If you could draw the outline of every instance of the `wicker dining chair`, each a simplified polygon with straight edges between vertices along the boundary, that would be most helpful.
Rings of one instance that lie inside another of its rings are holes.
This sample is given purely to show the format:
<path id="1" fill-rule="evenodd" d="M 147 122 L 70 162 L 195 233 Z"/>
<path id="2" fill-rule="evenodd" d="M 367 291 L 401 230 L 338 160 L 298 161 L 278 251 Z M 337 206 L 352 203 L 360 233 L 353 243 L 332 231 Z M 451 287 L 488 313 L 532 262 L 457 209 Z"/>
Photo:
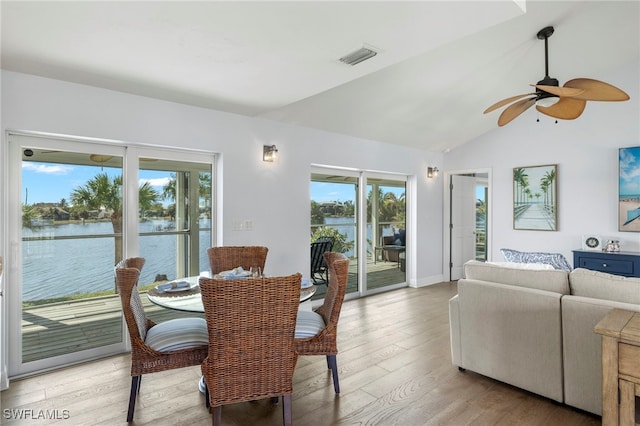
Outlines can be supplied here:
<path id="1" fill-rule="evenodd" d="M 293 375 L 297 359 L 294 342 L 294 334 L 300 294 L 301 274 L 295 274 L 290 276 L 231 280 L 200 278 L 200 285 L 209 335 L 209 354 L 202 364 L 207 407 L 212 411 L 212 425 L 221 425 L 223 405 L 269 398 L 276 400 L 282 395 L 284 425 L 291 425 L 292 408 Z"/>
<path id="2" fill-rule="evenodd" d="M 297 316 L 297 320 L 295 337 L 296 349 L 299 355 L 326 355 L 328 367 L 332 373 L 335 393 L 340 393 L 336 356 L 338 352 L 337 345 L 337 328 L 341 307 L 344 299 L 348 278 L 349 260 L 344 254 L 333 252 L 326 252 L 324 256 L 329 272 L 329 281 L 324 303 L 313 311 L 300 310 Z"/>
<path id="3" fill-rule="evenodd" d="M 258 266 L 263 273 L 269 248 L 262 246 L 221 246 L 219 247 L 211 247 L 207 249 L 207 253 L 209 260 L 212 275 L 218 274 L 223 271 L 231 270 L 239 266 L 248 271 L 253 266 Z"/>
<path id="4" fill-rule="evenodd" d="M 200 365 L 207 355 L 208 343 L 208 337 L 205 320 L 201 318 L 182 318 L 169 320 L 156 324 L 145 316 L 144 310 L 137 287 L 140 272 L 145 262 L 145 258 L 130 258 L 122 261 L 115 268 L 117 290 L 120 295 L 122 307 L 131 342 L 131 374 L 132 378 L 128 411 L 127 416 L 127 422 L 132 422 L 135 408 L 136 399 L 140 389 L 142 375 L 157 372 L 179 368 Z"/>

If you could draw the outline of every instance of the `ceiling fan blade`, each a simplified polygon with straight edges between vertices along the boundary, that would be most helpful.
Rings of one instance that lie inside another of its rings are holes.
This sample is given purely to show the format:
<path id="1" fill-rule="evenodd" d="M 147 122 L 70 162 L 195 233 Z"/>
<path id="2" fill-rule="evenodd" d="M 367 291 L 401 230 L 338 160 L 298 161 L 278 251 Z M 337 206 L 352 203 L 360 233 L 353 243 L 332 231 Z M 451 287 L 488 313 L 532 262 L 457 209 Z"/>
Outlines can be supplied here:
<path id="1" fill-rule="evenodd" d="M 536 106 L 537 111 L 549 116 L 561 119 L 570 120 L 574 119 L 580 116 L 584 110 L 586 105 L 586 100 L 573 98 L 574 97 L 561 97 L 557 103 L 549 107 Z"/>
<path id="2" fill-rule="evenodd" d="M 533 105 L 535 104 L 535 96 L 530 98 L 526 98 L 514 103 L 505 109 L 500 116 L 498 120 L 498 125 L 501 127 L 507 124 L 525 111 Z"/>
<path id="3" fill-rule="evenodd" d="M 581 99 L 595 101 L 625 101 L 630 99 L 629 95 L 620 89 L 610 84 L 597 80 L 585 78 L 577 78 L 566 82 L 563 87 L 583 89 L 584 93 L 573 97 L 577 99 Z"/>
<path id="4" fill-rule="evenodd" d="M 486 114 L 495 110 L 503 106 L 511 103 L 524 97 L 529 96 L 535 95 L 535 93 L 527 93 L 529 94 L 525 94 L 519 95 L 504 99 L 492 105 L 486 109 L 483 113 Z"/>
<path id="5" fill-rule="evenodd" d="M 581 88 L 562 87 L 545 85 L 531 85 L 538 89 L 557 96 L 564 97 L 575 97 L 582 94 L 585 90 Z"/>

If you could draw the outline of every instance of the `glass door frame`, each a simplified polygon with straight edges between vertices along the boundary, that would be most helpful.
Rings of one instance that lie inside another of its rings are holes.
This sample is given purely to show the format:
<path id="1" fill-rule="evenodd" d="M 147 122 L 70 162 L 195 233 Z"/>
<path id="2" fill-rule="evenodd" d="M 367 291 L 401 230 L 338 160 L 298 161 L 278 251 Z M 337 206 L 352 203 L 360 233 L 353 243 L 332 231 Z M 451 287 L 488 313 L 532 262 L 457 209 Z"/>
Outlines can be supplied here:
<path id="1" fill-rule="evenodd" d="M 400 288 L 407 287 L 409 281 L 407 277 L 409 269 L 412 247 L 410 235 L 411 226 L 409 222 L 410 200 L 410 179 L 405 175 L 391 173 L 363 171 L 360 177 L 359 204 L 365 207 L 359 210 L 359 223 L 365 224 L 359 228 L 359 253 L 363 255 L 366 261 L 367 245 L 367 192 L 369 184 L 369 179 L 380 179 L 390 181 L 403 182 L 405 185 L 405 226 L 406 238 L 405 261 L 405 281 L 370 290 L 367 286 L 367 262 L 359 262 L 358 266 L 359 286 L 359 292 L 360 296 L 366 296 Z M 376 242 L 372 241 L 373 256 L 375 256 L 375 246 Z M 372 235 L 377 235 L 374 231 Z"/>
<path id="2" fill-rule="evenodd" d="M 122 341 L 117 343 L 23 363 L 22 358 L 22 232 L 20 224 L 22 223 L 22 161 L 14 161 L 22 158 L 22 150 L 26 148 L 55 149 L 77 153 L 111 156 L 118 156 L 122 158 L 122 200 L 123 222 L 122 248 L 123 258 L 135 256 L 139 253 L 138 216 L 138 174 L 140 158 L 149 157 L 177 161 L 211 164 L 211 246 L 216 240 L 216 230 L 219 225 L 215 209 L 218 203 L 217 194 L 217 154 L 210 152 L 191 150 L 181 150 L 145 145 L 133 145 L 122 142 L 29 132 L 7 131 L 5 135 L 6 147 L 3 168 L 11 183 L 3 185 L 2 192 L 6 192 L 7 208 L 2 217 L 6 237 L 4 249 L 4 280 L 11 283 L 9 291 L 5 291 L 2 300 L 3 350 L 2 368 L 6 367 L 7 385 L 8 380 L 124 352 L 130 350 L 130 344 L 125 322 L 122 320 Z"/>
<path id="3" fill-rule="evenodd" d="M 413 185 L 412 177 L 400 174 L 380 172 L 366 171 L 320 165 L 312 165 L 310 175 L 317 174 L 332 176 L 343 176 L 357 179 L 356 208 L 356 238 L 355 255 L 358 260 L 357 275 L 357 292 L 345 293 L 345 300 L 353 299 L 408 286 L 409 281 L 407 277 L 412 266 L 411 257 L 413 243 L 410 232 L 413 227 L 410 222 L 413 221 L 413 216 L 410 212 L 413 201 L 411 196 Z M 405 188 L 406 214 L 405 221 L 407 235 L 406 240 L 407 249 L 405 255 L 406 266 L 405 281 L 376 289 L 367 289 L 367 274 L 367 195 L 368 179 L 382 179 L 390 181 L 405 182 Z"/>
<path id="4" fill-rule="evenodd" d="M 11 284 L 11 289 L 4 294 L 8 301 L 8 317 L 7 332 L 9 345 L 7 353 L 8 375 L 10 379 L 28 374 L 57 368 L 88 360 L 124 352 L 126 348 L 124 339 L 118 343 L 27 362 L 22 362 L 22 246 L 22 229 L 18 224 L 22 224 L 22 161 L 10 161 L 22 158 L 22 149 L 29 148 L 68 151 L 76 153 L 104 155 L 125 158 L 126 147 L 113 144 L 82 141 L 77 139 L 16 132 L 7 132 L 9 173 L 11 184 L 7 186 L 9 202 L 7 212 L 8 235 L 9 246 L 7 263 L 11 265 L 7 279 Z M 122 235 L 123 253 L 126 253 L 127 235 Z M 128 184 L 124 171 L 125 164 L 123 160 L 123 188 Z M 126 334 L 123 321 L 122 333 L 123 339 Z M 124 210 L 127 200 L 123 197 Z"/>

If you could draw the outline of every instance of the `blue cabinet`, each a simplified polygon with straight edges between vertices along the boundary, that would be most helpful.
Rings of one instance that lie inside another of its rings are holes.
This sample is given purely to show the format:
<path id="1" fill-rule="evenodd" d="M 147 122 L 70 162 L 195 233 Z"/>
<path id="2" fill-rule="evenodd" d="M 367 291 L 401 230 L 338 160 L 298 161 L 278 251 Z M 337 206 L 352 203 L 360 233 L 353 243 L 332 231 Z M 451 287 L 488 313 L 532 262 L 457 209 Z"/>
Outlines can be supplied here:
<path id="1" fill-rule="evenodd" d="M 633 277 L 640 277 L 640 253 L 636 252 L 610 252 L 596 251 L 574 250 L 574 257 L 573 264 L 574 268 L 582 268 L 594 270 L 622 276 Z"/>

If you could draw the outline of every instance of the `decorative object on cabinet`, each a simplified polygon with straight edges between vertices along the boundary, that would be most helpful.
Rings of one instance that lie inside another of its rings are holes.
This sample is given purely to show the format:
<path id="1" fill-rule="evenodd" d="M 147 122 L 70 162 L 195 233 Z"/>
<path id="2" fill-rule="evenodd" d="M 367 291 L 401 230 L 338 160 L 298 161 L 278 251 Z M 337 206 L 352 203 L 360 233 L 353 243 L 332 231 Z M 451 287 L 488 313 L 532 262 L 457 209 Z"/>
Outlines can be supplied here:
<path id="1" fill-rule="evenodd" d="M 619 240 L 609 240 L 606 244 L 603 250 L 607 252 L 620 252 L 620 245 Z"/>
<path id="2" fill-rule="evenodd" d="M 640 190 L 638 187 L 638 174 L 640 171 L 640 147 L 619 148 L 619 231 L 623 231 L 640 232 Z"/>
<path id="3" fill-rule="evenodd" d="M 600 236 L 594 235 L 582 235 L 582 250 L 592 250 L 597 251 L 602 250 L 602 240 Z"/>
<path id="4" fill-rule="evenodd" d="M 513 169 L 513 229 L 518 230 L 534 230 L 557 231 L 557 165 L 543 165 L 541 166 L 518 167 Z"/>
<path id="5" fill-rule="evenodd" d="M 583 268 L 607 273 L 617 275 L 629 277 L 640 277 L 640 252 L 608 252 L 598 251 L 574 250 L 574 268 Z"/>

